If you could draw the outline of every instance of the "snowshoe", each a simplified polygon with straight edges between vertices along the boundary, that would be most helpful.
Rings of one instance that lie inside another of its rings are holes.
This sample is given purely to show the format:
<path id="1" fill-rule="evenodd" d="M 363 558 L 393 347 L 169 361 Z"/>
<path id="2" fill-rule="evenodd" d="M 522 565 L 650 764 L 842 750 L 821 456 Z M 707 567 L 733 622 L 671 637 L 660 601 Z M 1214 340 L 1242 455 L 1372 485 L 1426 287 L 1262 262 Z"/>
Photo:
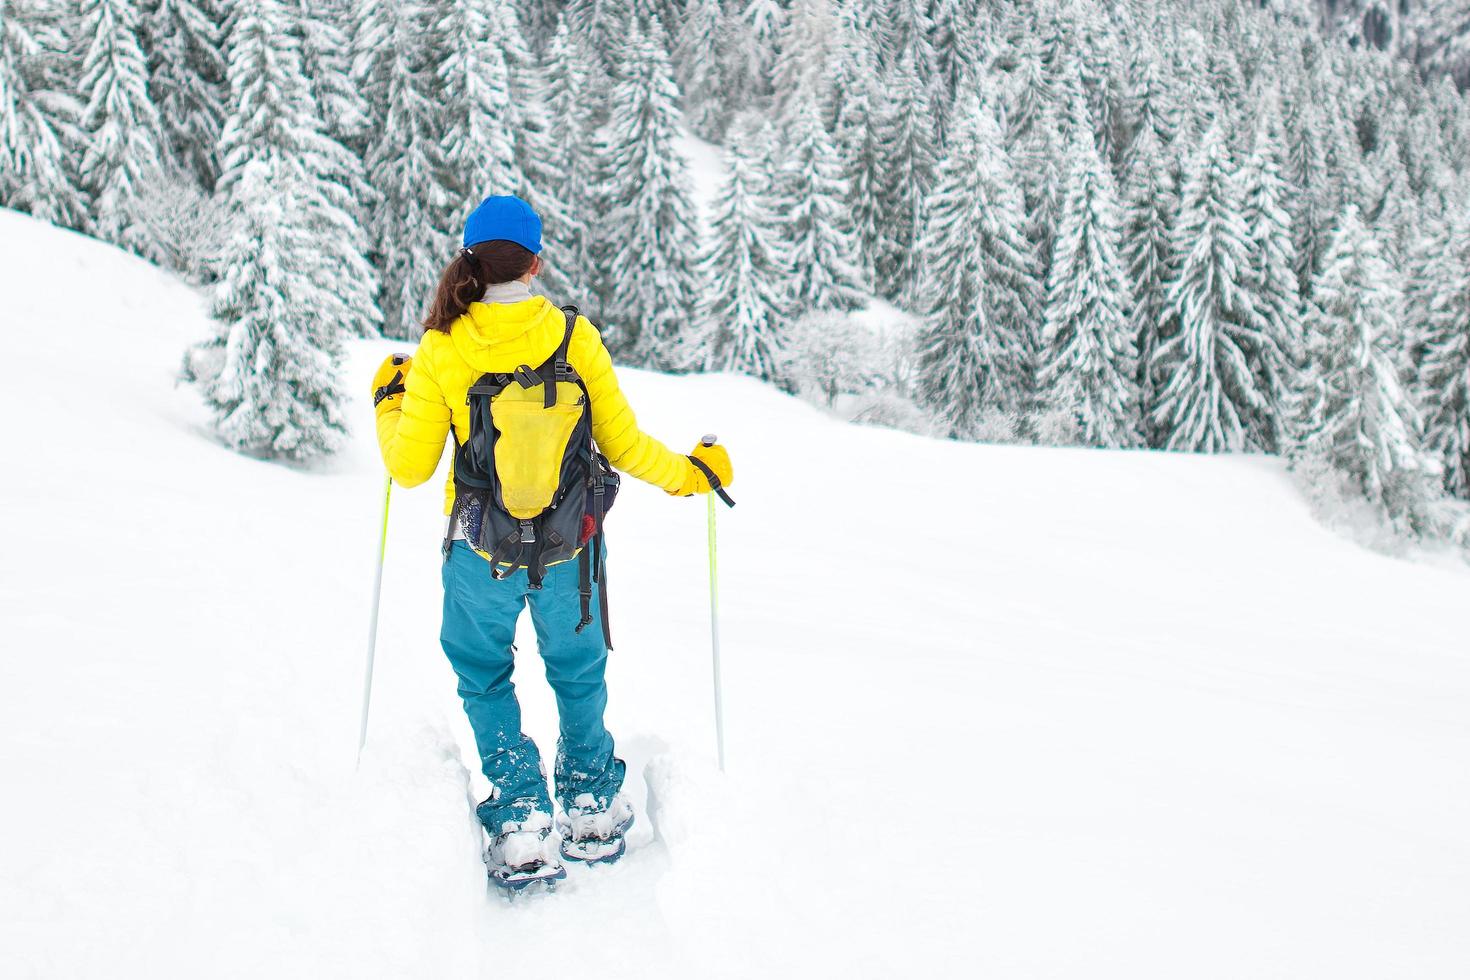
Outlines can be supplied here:
<path id="1" fill-rule="evenodd" d="M 561 854 L 565 859 L 582 863 L 613 863 L 623 856 L 626 848 L 626 833 L 636 820 L 632 804 L 621 794 L 617 794 L 605 808 L 599 807 L 594 797 L 587 793 L 576 798 L 573 808 L 558 815 L 557 823 L 561 836 Z"/>
<path id="2" fill-rule="evenodd" d="M 553 831 L 551 819 L 545 813 L 533 813 L 522 821 L 504 824 L 501 832 L 493 837 L 485 857 L 490 880 L 499 887 L 515 893 L 535 884 L 549 884 L 566 877 L 566 871 L 558 855 L 559 836 Z"/>

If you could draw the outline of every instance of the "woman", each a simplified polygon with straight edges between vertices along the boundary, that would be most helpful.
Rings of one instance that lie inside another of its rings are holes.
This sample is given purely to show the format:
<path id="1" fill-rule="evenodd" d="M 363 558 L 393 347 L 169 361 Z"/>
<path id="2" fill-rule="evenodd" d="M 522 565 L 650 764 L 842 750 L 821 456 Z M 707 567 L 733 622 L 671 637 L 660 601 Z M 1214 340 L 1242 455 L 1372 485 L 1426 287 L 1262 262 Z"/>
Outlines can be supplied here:
<path id="1" fill-rule="evenodd" d="M 491 839 L 486 859 L 495 882 L 512 887 L 566 875 L 560 859 L 610 860 L 620 856 L 634 810 L 620 791 L 626 770 L 604 725 L 606 643 L 599 603 L 593 603 L 589 629 L 579 591 L 578 561 L 565 561 L 540 570 L 499 566 L 493 576 L 489 556 L 469 545 L 457 514 L 453 475 L 445 499 L 452 526 L 443 569 L 444 598 L 441 643 L 459 679 L 459 691 L 493 792 L 475 811 Z M 529 286 L 541 270 L 541 221 L 528 204 L 517 197 L 489 197 L 467 218 L 461 251 L 443 272 L 416 354 L 389 357 L 373 381 L 381 455 L 391 476 L 404 487 L 421 484 L 433 475 L 452 429 L 458 446 L 470 438 L 469 390 L 482 376 L 550 362 L 568 336 L 566 358 L 586 388 L 593 440 L 614 467 L 678 496 L 712 492 L 711 477 L 726 486 L 733 476 L 729 458 L 721 446 L 697 446 L 691 458 L 673 452 L 639 429 L 596 328 L 582 316 L 574 320 Z M 527 604 L 537 631 L 538 647 L 559 708 L 560 734 L 554 775 L 560 814 L 554 814 L 539 750 L 521 730 L 521 716 L 512 681 L 515 623 Z"/>

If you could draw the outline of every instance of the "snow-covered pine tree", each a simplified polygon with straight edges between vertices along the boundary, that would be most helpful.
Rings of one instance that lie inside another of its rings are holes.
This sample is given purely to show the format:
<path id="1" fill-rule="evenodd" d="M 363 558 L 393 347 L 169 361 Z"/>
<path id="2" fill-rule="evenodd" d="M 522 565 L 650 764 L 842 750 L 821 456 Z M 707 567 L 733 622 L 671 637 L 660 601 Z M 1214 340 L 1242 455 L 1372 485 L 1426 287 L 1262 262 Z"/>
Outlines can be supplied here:
<path id="1" fill-rule="evenodd" d="M 726 77 L 743 80 L 742 87 L 750 97 L 764 98 L 770 94 L 773 69 L 779 40 L 784 28 L 787 12 L 780 0 L 731 0 L 738 13 L 731 25 L 729 54 L 733 70 Z"/>
<path id="2" fill-rule="evenodd" d="M 45 24 L 34 21 L 11 0 L 0 0 L 0 206 L 22 209 L 41 219 L 70 227 L 84 219 L 83 196 L 76 183 L 68 148 L 75 138 L 72 131 L 82 108 L 70 96 L 49 88 L 37 64 L 48 46 L 58 49 L 63 42 Z"/>
<path id="3" fill-rule="evenodd" d="M 217 149 L 224 119 L 226 98 L 225 15 L 216 0 L 145 0 L 142 10 L 141 40 L 149 71 L 148 91 L 157 108 L 170 156 L 205 189 L 212 188 L 220 170 Z"/>
<path id="4" fill-rule="evenodd" d="M 1125 106 L 1126 125 L 1132 136 L 1130 147 L 1143 146 L 1137 141 L 1142 130 L 1151 131 L 1159 148 L 1170 146 L 1178 132 L 1182 110 L 1166 85 L 1158 60 L 1158 54 L 1152 44 L 1140 43 L 1134 48 L 1128 71 L 1129 88 Z M 1130 171 L 1139 165 L 1130 159 L 1126 168 Z"/>
<path id="5" fill-rule="evenodd" d="M 568 201 L 564 196 L 560 175 L 552 163 L 552 143 L 565 137 L 546 110 L 546 81 L 539 63 L 527 42 L 513 0 L 475 0 L 486 9 L 491 35 L 500 46 L 508 72 L 509 102 L 506 118 L 514 147 L 514 165 L 517 193 L 531 204 L 547 225 L 549 235 L 555 237 L 571 221 Z M 482 193 L 471 197 L 476 202 L 483 197 Z"/>
<path id="6" fill-rule="evenodd" d="M 726 85 L 722 69 L 724 62 L 722 55 L 726 46 L 726 14 L 722 0 L 688 0 L 685 16 L 676 34 L 673 56 L 677 79 L 683 96 L 682 104 L 685 120 L 691 131 L 702 138 L 717 142 L 723 138 L 729 115 L 725 101 Z"/>
<path id="7" fill-rule="evenodd" d="M 1294 376 L 1301 357 L 1301 303 L 1296 275 L 1291 225 L 1285 206 L 1294 191 L 1281 175 L 1284 154 L 1274 94 L 1264 97 L 1251 150 L 1240 175 L 1244 219 L 1248 234 L 1248 263 L 1242 283 L 1250 298 L 1254 327 L 1263 340 L 1262 346 L 1248 353 L 1256 373 L 1257 388 L 1266 399 L 1266 410 L 1258 416 L 1256 439 L 1268 452 L 1282 449 L 1286 439 L 1287 407 L 1298 390 L 1299 379 Z"/>
<path id="8" fill-rule="evenodd" d="M 608 339 L 629 354 L 636 363 L 660 367 L 677 367 L 679 329 L 688 321 L 695 298 L 694 262 L 697 237 L 688 163 L 674 144 L 681 127 L 678 92 L 664 47 L 661 29 L 655 20 L 651 34 L 634 30 L 624 47 L 623 73 L 612 91 L 610 118 L 597 139 L 608 176 L 604 191 L 608 209 L 596 232 L 607 256 L 608 294 L 603 302 L 613 326 Z"/>
<path id="9" fill-rule="evenodd" d="M 1166 300 L 1166 314 L 1176 332 L 1161 343 L 1154 355 L 1157 375 L 1166 380 L 1152 417 L 1168 449 L 1209 453 L 1265 449 L 1259 435 L 1271 407 L 1259 384 L 1253 356 L 1268 341 L 1254 325 L 1254 311 L 1242 281 L 1249 268 L 1249 230 L 1244 222 L 1242 201 L 1220 125 L 1212 126 L 1189 167 L 1181 207 L 1171 239 L 1173 276 Z"/>
<path id="10" fill-rule="evenodd" d="M 991 32 L 985 29 L 988 13 L 965 0 L 933 0 L 929 13 L 931 23 L 936 77 L 946 105 L 951 105 L 967 79 L 978 76 L 989 56 L 988 42 Z"/>
<path id="11" fill-rule="evenodd" d="M 356 149 L 363 146 L 371 127 L 369 110 L 366 99 L 352 78 L 352 43 L 348 28 L 352 15 L 352 0 L 296 0 L 296 21 L 300 35 L 303 72 L 310 81 L 313 95 L 329 136 L 345 146 Z M 365 216 L 371 204 L 371 193 L 365 182 L 357 192 L 361 197 L 361 211 Z"/>
<path id="12" fill-rule="evenodd" d="M 1009 87 L 1008 110 L 1006 114 L 1006 133 L 1007 145 L 1014 152 L 1031 136 L 1035 128 L 1042 123 L 1054 101 L 1051 81 L 1042 62 L 1039 42 L 1028 33 L 1013 50 L 1015 66 L 1008 81 Z"/>
<path id="13" fill-rule="evenodd" d="M 883 219 L 880 228 L 880 249 L 875 268 L 879 292 L 893 301 L 907 303 L 917 287 L 917 273 L 922 263 L 919 240 L 922 229 L 924 203 L 933 185 L 937 140 L 928 92 L 909 50 L 905 50 L 896 67 L 887 75 L 888 111 L 882 120 L 879 141 L 883 149 L 882 172 L 885 178 L 879 192 Z"/>
<path id="14" fill-rule="evenodd" d="M 923 239 L 925 322 L 918 338 L 917 391 L 954 438 L 974 438 L 986 410 L 1017 413 L 1028 409 L 1034 394 L 1035 341 L 1033 328 L 1040 305 L 1035 260 L 1024 232 L 1023 207 L 994 110 L 969 92 L 962 96 L 954 116 L 950 145 L 939 167 Z"/>
<path id="15" fill-rule="evenodd" d="M 520 183 L 515 157 L 515 139 L 510 118 L 511 91 L 509 74 L 498 31 L 494 31 L 497 10 L 507 0 L 441 0 L 437 29 L 439 98 L 443 106 L 442 155 L 455 201 L 467 210 L 488 195 L 517 193 Z"/>
<path id="16" fill-rule="evenodd" d="M 1322 142 L 1321 110 L 1310 101 L 1309 93 L 1302 87 L 1286 104 L 1286 129 L 1290 151 L 1286 173 L 1289 183 L 1300 191 L 1291 202 L 1293 237 L 1299 293 L 1306 297 L 1331 231 L 1330 212 L 1322 199 L 1325 158 Z"/>
<path id="17" fill-rule="evenodd" d="M 778 54 L 773 65 L 773 88 L 778 114 L 783 119 L 790 119 L 803 103 L 811 102 L 824 112 L 831 102 L 832 94 L 828 89 L 832 79 L 826 67 L 831 59 L 837 23 L 833 0 L 794 0 L 783 27 Z"/>
<path id="18" fill-rule="evenodd" d="M 86 104 L 81 122 L 86 135 L 80 173 L 82 185 L 91 198 L 91 231 L 108 241 L 146 253 L 153 249 L 129 220 L 129 208 L 139 188 L 162 174 L 162 131 L 157 109 L 148 92 L 148 68 L 138 38 L 139 16 L 134 0 L 82 0 L 80 27 L 85 46 L 82 63 L 81 92 Z"/>
<path id="19" fill-rule="evenodd" d="M 864 292 L 856 261 L 856 244 L 846 220 L 844 202 L 847 191 L 831 141 L 823 127 L 817 105 L 810 102 L 795 106 L 785 139 L 785 161 L 771 204 L 782 220 L 775 239 L 794 275 L 793 300 L 802 311 L 851 309 L 860 304 Z"/>
<path id="20" fill-rule="evenodd" d="M 453 185 L 443 157 L 441 107 L 429 44 L 432 10 L 416 0 L 359 0 L 353 74 L 369 105 L 373 126 L 365 158 L 367 176 L 378 202 L 369 216 L 368 233 L 382 282 L 381 303 L 385 335 L 406 339 L 417 338 L 421 314 L 443 267 L 453 253 L 453 229 L 462 218 L 460 194 Z"/>
<path id="21" fill-rule="evenodd" d="M 187 353 L 183 377 L 197 385 L 213 412 L 216 431 L 227 445 L 246 454 L 299 460 L 334 452 L 346 435 L 345 398 L 338 375 L 341 346 L 341 326 L 319 316 L 313 306 L 337 284 L 318 284 L 310 255 L 317 245 L 314 236 L 293 219 L 298 200 L 296 187 L 284 172 L 290 165 L 278 154 L 264 154 L 244 164 L 234 182 L 239 224 L 223 258 L 224 277 L 215 288 L 211 314 L 222 324 L 220 334 Z"/>
<path id="22" fill-rule="evenodd" d="M 1418 303 L 1427 315 L 1418 330 L 1419 369 L 1416 381 L 1417 399 L 1426 419 L 1425 444 L 1443 463 L 1445 488 L 1458 497 L 1470 499 L 1470 223 L 1462 213 L 1454 217 L 1446 247 L 1437 251 L 1431 267 L 1434 275 L 1415 282 L 1413 287 L 1424 292 Z"/>
<path id="23" fill-rule="evenodd" d="M 593 57 L 597 58 L 605 73 L 611 76 L 616 74 L 617 62 L 630 26 L 634 19 L 634 0 L 569 0 L 563 13 L 573 33 L 582 40 L 585 48 Z"/>
<path id="24" fill-rule="evenodd" d="M 1348 206 L 1323 260 L 1323 267 L 1315 280 L 1306 318 L 1309 364 L 1318 394 L 1310 408 L 1310 424 L 1304 426 L 1303 453 L 1323 458 L 1354 481 L 1369 500 L 1393 517 L 1411 524 L 1436 492 L 1440 469 L 1421 447 L 1420 421 L 1384 345 L 1398 332 L 1402 298 L 1399 284 L 1370 231 L 1364 227 L 1355 206 Z"/>
<path id="25" fill-rule="evenodd" d="M 597 197 L 598 167 L 594 155 L 598 110 L 606 92 L 596 90 L 592 81 L 597 62 L 588 54 L 566 18 L 560 19 L 546 52 L 544 102 L 548 118 L 556 120 L 557 137 L 548 148 L 547 170 L 554 174 L 556 196 L 564 203 L 564 213 L 558 215 L 554 235 L 548 234 L 548 249 L 542 281 L 549 294 L 564 302 L 575 302 L 597 315 L 591 306 L 596 294 L 598 273 L 594 255 L 594 238 L 590 226 L 602 212 Z"/>
<path id="26" fill-rule="evenodd" d="M 345 330 L 365 332 L 361 321 L 374 315 L 369 299 L 375 284 L 373 272 L 362 255 L 362 234 L 348 209 L 348 189 L 340 179 L 355 163 L 343 147 L 327 137 L 301 63 L 299 32 L 292 9 L 279 0 L 257 0 L 234 21 L 228 75 L 231 89 L 230 112 L 223 131 L 220 189 L 234 203 L 238 224 L 223 257 L 223 275 L 213 294 L 212 314 L 220 323 L 219 334 L 191 349 L 185 357 L 184 377 L 199 384 L 221 437 L 229 446 L 253 455 L 301 459 L 335 451 L 346 431 L 344 396 L 337 373 Z"/>
<path id="27" fill-rule="evenodd" d="M 1070 162 L 1060 223 L 1047 289 L 1037 380 L 1041 396 L 1062 410 L 1074 412 L 1087 443 L 1108 447 L 1133 447 L 1140 442 L 1136 352 L 1129 324 L 1129 291 L 1119 247 L 1121 238 L 1117 194 L 1110 168 L 1099 153 L 1085 94 L 1076 93 L 1068 122 Z"/>
<path id="28" fill-rule="evenodd" d="M 783 344 L 783 333 L 793 308 L 793 274 L 780 242 L 780 216 L 769 195 L 769 189 L 761 186 L 761 172 L 747 157 L 743 141 L 737 139 L 728 150 L 729 172 L 713 205 L 711 238 L 699 261 L 703 280 L 701 350 L 690 351 L 690 360 L 707 370 L 735 371 L 766 380 L 775 380 Z"/>
<path id="29" fill-rule="evenodd" d="M 1129 151 L 1122 237 L 1122 253 L 1133 295 L 1131 329 L 1137 356 L 1135 380 L 1139 389 L 1140 427 L 1152 447 L 1163 445 L 1150 419 L 1164 382 L 1156 374 L 1153 356 L 1165 334 L 1167 283 L 1170 278 L 1170 236 L 1179 204 L 1172 161 L 1168 160 L 1153 126 L 1141 126 Z"/>
<path id="30" fill-rule="evenodd" d="M 864 283 L 874 283 L 877 263 L 883 250 L 883 229 L 886 216 L 883 205 L 882 190 L 886 183 L 886 152 L 882 140 L 882 121 L 890 115 L 886 90 L 880 85 L 876 59 L 870 39 L 845 21 L 840 29 L 838 50 L 834 58 L 834 69 L 840 72 L 832 89 L 841 96 L 834 125 L 834 141 L 843 169 L 843 177 L 847 187 L 847 214 L 856 240 L 858 269 Z"/>
<path id="31" fill-rule="evenodd" d="M 1396 263 L 1406 260 L 1416 230 L 1421 224 L 1420 202 L 1413 190 L 1397 137 L 1390 135 L 1372 156 L 1369 165 L 1374 194 L 1369 207 L 1364 210 L 1364 216 L 1370 220 L 1376 236 L 1387 250 L 1389 259 Z"/>
<path id="32" fill-rule="evenodd" d="M 1123 131 L 1127 95 L 1118 37 L 1097 7 L 1088 5 L 1079 9 L 1079 37 L 1082 57 L 1076 60 L 1080 83 L 1088 98 L 1095 143 L 1102 158 L 1111 167 L 1119 164 L 1127 138 Z"/>
<path id="33" fill-rule="evenodd" d="M 1060 214 L 1066 140 L 1061 132 L 1063 112 L 1075 93 L 1067 90 L 1067 84 L 1077 85 L 1076 73 L 1060 70 L 1060 76 L 1047 71 L 1044 54 L 1038 46 L 1028 45 L 1024 50 L 1011 97 L 1007 136 L 1010 155 L 1016 162 L 1016 172 L 1026 205 L 1026 232 L 1032 242 L 1043 282 L 1049 269 L 1054 237 Z M 1065 56 L 1059 52 L 1053 55 L 1059 59 Z"/>
<path id="34" fill-rule="evenodd" d="M 526 40 L 535 52 L 544 53 L 554 36 L 558 23 L 564 18 L 566 5 L 564 0 L 517 0 L 517 10 Z"/>
<path id="35" fill-rule="evenodd" d="M 895 66 L 907 55 L 913 61 L 917 72 L 926 85 L 935 72 L 936 57 L 932 40 L 933 25 L 929 12 L 930 0 L 883 0 L 881 10 L 883 14 L 880 53 L 884 65 Z"/>
<path id="36" fill-rule="evenodd" d="M 293 219 L 304 233 L 319 238 L 312 258 L 299 258 L 299 267 L 314 266 L 317 283 L 350 283 L 352 287 L 323 293 L 313 299 L 313 315 L 332 321 L 352 336 L 375 336 L 381 328 L 381 313 L 377 306 L 378 276 L 367 257 L 372 244 L 358 217 L 361 212 L 360 189 L 365 183 L 361 161 L 331 135 L 305 69 L 303 19 L 313 16 L 296 0 L 262 0 L 249 17 L 241 16 L 231 37 L 230 110 L 221 142 L 220 192 L 239 204 L 235 185 L 248 165 L 264 153 L 278 154 L 286 164 L 272 168 L 279 181 L 292 183 L 295 200 Z M 288 38 L 272 39 L 268 33 L 279 26 L 290 32 Z"/>

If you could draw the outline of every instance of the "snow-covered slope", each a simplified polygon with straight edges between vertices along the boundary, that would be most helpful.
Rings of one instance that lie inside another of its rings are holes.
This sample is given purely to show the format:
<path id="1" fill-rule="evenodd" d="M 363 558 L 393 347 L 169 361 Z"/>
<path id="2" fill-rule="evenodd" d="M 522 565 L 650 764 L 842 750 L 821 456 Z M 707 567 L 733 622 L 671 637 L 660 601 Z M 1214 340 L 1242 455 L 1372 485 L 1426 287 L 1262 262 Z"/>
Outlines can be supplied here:
<path id="1" fill-rule="evenodd" d="M 387 977 L 524 976 L 534 970 L 612 978 L 706 977 L 1461 978 L 1470 973 L 1470 652 L 1464 625 L 1470 574 L 1370 555 L 1318 528 L 1272 461 L 958 445 L 844 425 L 745 379 L 623 375 L 645 427 L 678 446 L 718 430 L 737 460 L 739 507 L 720 519 L 730 773 L 714 772 L 702 504 L 630 484 L 612 519 L 613 667 L 610 721 L 648 815 L 621 865 L 575 870 L 559 893 L 510 904 L 487 892 L 470 807 L 484 788 L 463 763 L 468 736 L 437 641 L 439 486 L 394 495 L 372 734 L 360 773 L 352 765 L 381 481 L 366 399 L 351 449 L 311 472 L 240 458 L 213 444 L 193 393 L 172 383 L 181 349 L 207 329 L 199 296 L 148 266 L 92 242 L 0 212 L 0 309 L 9 358 L 0 587 L 0 976 Z M 555 714 L 527 635 L 519 684 L 533 735 L 551 741 Z M 360 343 L 350 376 L 362 385 L 388 344 Z"/>

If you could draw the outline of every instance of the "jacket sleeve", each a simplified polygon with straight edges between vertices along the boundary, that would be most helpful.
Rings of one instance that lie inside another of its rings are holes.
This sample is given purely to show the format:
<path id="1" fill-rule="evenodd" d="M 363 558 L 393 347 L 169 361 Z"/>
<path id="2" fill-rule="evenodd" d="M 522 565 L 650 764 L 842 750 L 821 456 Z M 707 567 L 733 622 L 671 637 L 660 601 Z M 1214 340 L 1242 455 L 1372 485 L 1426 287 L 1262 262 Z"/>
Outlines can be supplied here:
<path id="1" fill-rule="evenodd" d="M 587 389 L 591 404 L 593 436 L 600 449 L 616 468 L 636 478 L 660 487 L 670 493 L 678 493 L 692 478 L 694 468 L 686 456 L 673 452 L 656 439 L 639 429 L 635 415 L 621 390 L 608 352 L 595 327 L 584 318 L 578 321 L 574 344 L 575 357 L 569 353 Z"/>
<path id="2" fill-rule="evenodd" d="M 431 332 L 421 341 L 405 383 L 406 390 L 400 406 L 386 410 L 377 417 L 377 432 L 383 461 L 391 477 L 403 487 L 417 486 L 431 478 L 436 470 L 451 427 L 451 411 L 435 374 L 433 341 Z"/>

